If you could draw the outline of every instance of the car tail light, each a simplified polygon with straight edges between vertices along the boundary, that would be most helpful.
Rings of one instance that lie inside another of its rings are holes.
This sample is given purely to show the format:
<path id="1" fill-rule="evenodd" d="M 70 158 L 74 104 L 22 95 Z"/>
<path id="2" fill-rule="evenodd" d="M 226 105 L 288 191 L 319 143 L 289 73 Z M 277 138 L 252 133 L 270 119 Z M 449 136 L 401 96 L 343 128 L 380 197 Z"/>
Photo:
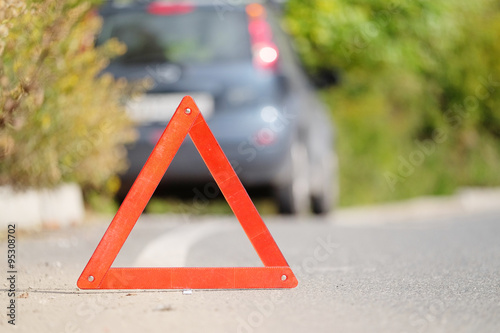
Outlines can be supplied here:
<path id="1" fill-rule="evenodd" d="M 262 69 L 274 69 L 277 63 L 279 56 L 279 52 L 277 46 L 272 42 L 273 38 L 271 28 L 266 19 L 266 12 L 264 7 L 259 4 L 251 4 L 246 7 L 246 11 L 249 19 L 249 31 L 255 67 Z"/>
<path id="2" fill-rule="evenodd" d="M 272 130 L 273 129 L 267 128 L 261 128 L 254 136 L 254 140 L 257 145 L 262 146 L 268 146 L 272 144 L 276 141 L 277 137 L 277 133 Z"/>
<path id="3" fill-rule="evenodd" d="M 157 2 L 153 2 L 148 5 L 147 9 L 148 13 L 155 15 L 178 15 L 187 14 L 191 12 L 195 9 L 194 5 L 193 5 L 188 2 L 178 2 L 180 3 L 164 2 L 159 1 Z"/>
<path id="4" fill-rule="evenodd" d="M 257 58 L 256 60 L 258 65 L 262 67 L 273 67 L 275 64 L 278 58 L 278 52 L 276 48 L 272 46 L 268 45 L 267 46 L 263 46 L 257 49 Z"/>
<path id="5" fill-rule="evenodd" d="M 265 16 L 265 10 L 264 8 L 261 4 L 255 3 L 254 4 L 250 4 L 246 7 L 246 11 L 249 17 L 252 18 L 261 18 L 261 17 Z"/>

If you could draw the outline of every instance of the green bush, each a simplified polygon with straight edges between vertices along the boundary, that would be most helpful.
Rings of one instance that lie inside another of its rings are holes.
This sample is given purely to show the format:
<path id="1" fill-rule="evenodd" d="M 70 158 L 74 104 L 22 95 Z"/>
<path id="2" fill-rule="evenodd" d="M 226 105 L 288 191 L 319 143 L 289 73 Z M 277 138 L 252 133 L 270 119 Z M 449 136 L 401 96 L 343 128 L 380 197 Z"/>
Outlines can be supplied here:
<path id="1" fill-rule="evenodd" d="M 0 111 L 0 185 L 7 184 L 17 187 L 50 187 L 65 181 L 75 181 L 86 188 L 115 190 L 117 186 L 114 175 L 125 166 L 123 144 L 134 139 L 134 133 L 129 120 L 120 104 L 132 91 L 131 85 L 123 80 L 116 80 L 108 75 L 98 75 L 108 63 L 108 59 L 123 52 L 125 47 L 114 41 L 94 49 L 94 37 L 101 24 L 93 9 L 96 4 L 86 0 L 59 1 L 55 0 L 33 1 L 0 1 Z"/>
<path id="2" fill-rule="evenodd" d="M 500 9 L 497 2 L 490 0 L 469 1 L 421 0 L 388 2 L 379 0 L 290 0 L 286 12 L 286 26 L 295 39 L 297 48 L 306 66 L 314 77 L 336 70 L 341 72 L 341 85 L 322 90 L 322 95 L 330 106 L 338 127 L 338 144 L 341 166 L 341 203 L 345 205 L 393 200 L 428 194 L 448 194 L 463 186 L 500 186 L 500 63 L 497 59 L 500 52 Z"/>

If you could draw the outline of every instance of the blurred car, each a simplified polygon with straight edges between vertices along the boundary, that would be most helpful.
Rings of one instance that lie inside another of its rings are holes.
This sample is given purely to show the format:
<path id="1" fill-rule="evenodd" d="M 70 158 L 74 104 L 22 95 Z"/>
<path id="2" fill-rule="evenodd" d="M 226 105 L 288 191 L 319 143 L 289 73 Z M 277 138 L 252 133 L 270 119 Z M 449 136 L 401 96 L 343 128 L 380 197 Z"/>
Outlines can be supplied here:
<path id="1" fill-rule="evenodd" d="M 133 80 L 149 77 L 154 81 L 153 87 L 143 96 L 126 102 L 131 116 L 137 123 L 139 137 L 136 143 L 128 147 L 129 170 L 121 175 L 122 191 L 126 191 L 134 181 L 183 96 L 192 96 L 243 184 L 249 190 L 258 189 L 263 193 L 274 198 L 281 213 L 296 214 L 312 211 L 319 214 L 327 213 L 332 209 L 337 195 L 337 158 L 334 148 L 334 135 L 331 121 L 298 62 L 286 36 L 281 30 L 273 7 L 260 3 L 204 1 L 187 2 L 110 1 L 99 10 L 104 22 L 98 44 L 114 37 L 127 45 L 127 52 L 114 60 L 105 70 L 115 76 Z M 161 182 L 160 187 L 188 186 L 210 197 L 214 191 L 209 185 L 214 180 L 188 137 L 181 147 Z"/>

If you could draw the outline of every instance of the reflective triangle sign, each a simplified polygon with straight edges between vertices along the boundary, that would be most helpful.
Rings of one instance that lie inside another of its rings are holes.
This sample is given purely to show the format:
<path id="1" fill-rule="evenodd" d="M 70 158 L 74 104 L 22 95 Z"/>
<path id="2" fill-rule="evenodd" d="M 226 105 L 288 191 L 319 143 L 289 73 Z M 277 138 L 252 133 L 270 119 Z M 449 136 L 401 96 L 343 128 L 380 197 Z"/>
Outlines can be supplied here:
<path id="1" fill-rule="evenodd" d="M 78 287 L 82 289 L 208 289 L 293 288 L 297 286 L 298 282 L 292 271 L 236 174 L 209 128 L 198 108 L 190 96 L 184 97 L 120 207 L 77 282 Z M 138 268 L 115 268 L 111 266 L 141 214 L 145 208 L 187 134 L 189 135 L 261 260 L 265 267 L 192 267 Z"/>

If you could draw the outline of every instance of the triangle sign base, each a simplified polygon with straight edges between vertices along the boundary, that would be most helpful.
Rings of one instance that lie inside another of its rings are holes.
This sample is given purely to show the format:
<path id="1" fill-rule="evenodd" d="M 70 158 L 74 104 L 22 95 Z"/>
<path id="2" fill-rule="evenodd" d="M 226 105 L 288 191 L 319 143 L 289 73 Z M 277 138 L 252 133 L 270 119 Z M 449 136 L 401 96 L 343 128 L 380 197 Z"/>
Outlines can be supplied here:
<path id="1" fill-rule="evenodd" d="M 185 96 L 181 102 L 155 147 L 83 271 L 77 282 L 78 287 L 82 289 L 243 289 L 294 288 L 299 284 L 296 278 L 229 162 L 209 128 L 201 113 L 191 97 Z M 182 143 L 188 133 L 208 168 L 264 265 L 264 267 L 221 267 L 111 268 L 112 264 L 138 219 L 142 213 Z"/>
<path id="2" fill-rule="evenodd" d="M 196 267 L 178 267 L 174 268 L 111 268 L 97 289 L 251 289 L 255 288 L 259 289 L 268 288 L 292 288 L 296 286 L 293 273 L 289 267 L 218 267 L 214 268 Z"/>

